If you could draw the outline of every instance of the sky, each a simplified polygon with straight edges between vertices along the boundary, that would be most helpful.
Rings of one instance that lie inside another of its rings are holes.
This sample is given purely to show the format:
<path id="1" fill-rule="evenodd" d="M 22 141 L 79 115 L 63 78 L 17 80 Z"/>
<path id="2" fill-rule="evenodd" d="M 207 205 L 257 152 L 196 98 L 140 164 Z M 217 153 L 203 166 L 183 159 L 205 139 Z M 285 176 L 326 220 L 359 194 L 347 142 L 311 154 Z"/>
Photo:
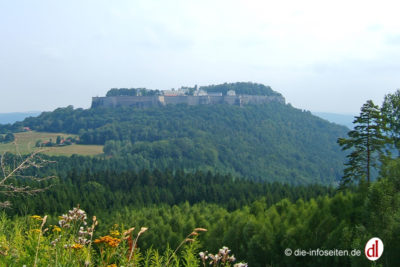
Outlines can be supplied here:
<path id="1" fill-rule="evenodd" d="M 385 95 L 396 91 L 400 86 L 400 20 L 398 14 L 400 1 L 340 0 L 333 1 L 309 0 L 296 1 L 242 0 L 114 0 L 24 1 L 0 1 L 0 113 L 31 111 L 48 111 L 67 106 L 89 108 L 92 96 L 103 96 L 111 88 L 126 88 L 145 87 L 151 89 L 168 89 L 186 86 L 217 84 L 227 82 L 249 81 L 268 85 L 285 96 L 287 102 L 298 108 L 313 111 L 347 114 L 358 114 L 361 106 L 369 99 L 380 105 Z"/>

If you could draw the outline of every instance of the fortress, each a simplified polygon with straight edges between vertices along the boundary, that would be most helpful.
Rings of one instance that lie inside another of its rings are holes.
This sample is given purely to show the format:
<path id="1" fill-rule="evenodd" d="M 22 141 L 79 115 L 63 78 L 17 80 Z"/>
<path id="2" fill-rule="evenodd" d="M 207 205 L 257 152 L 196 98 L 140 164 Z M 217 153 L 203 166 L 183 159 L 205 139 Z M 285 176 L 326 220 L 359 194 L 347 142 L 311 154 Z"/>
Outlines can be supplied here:
<path id="1" fill-rule="evenodd" d="M 283 96 L 279 95 L 273 95 L 269 96 L 261 95 L 238 95 L 233 91 L 228 91 L 226 95 L 222 95 L 222 93 L 213 93 L 201 91 L 197 91 L 192 95 L 186 95 L 184 91 L 179 90 L 175 91 L 162 91 L 162 94 L 146 96 L 132 96 L 124 95 L 100 97 L 92 97 L 92 108 L 101 107 L 115 107 L 126 106 L 142 108 L 155 107 L 159 107 L 167 105 L 175 105 L 179 104 L 196 105 L 224 104 L 241 106 L 251 104 L 258 105 L 271 102 L 277 102 L 285 105 L 285 100 Z"/>

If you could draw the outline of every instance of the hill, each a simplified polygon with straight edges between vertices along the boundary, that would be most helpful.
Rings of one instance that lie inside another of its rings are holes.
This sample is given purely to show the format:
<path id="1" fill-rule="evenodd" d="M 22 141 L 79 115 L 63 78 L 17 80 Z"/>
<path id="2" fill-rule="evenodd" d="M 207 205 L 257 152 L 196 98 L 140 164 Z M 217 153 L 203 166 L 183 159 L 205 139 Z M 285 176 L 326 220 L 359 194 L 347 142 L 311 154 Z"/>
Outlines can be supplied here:
<path id="1" fill-rule="evenodd" d="M 315 115 L 336 124 L 343 125 L 351 129 L 353 128 L 354 115 L 346 114 L 327 113 L 323 112 L 311 112 Z"/>
<path id="2" fill-rule="evenodd" d="M 106 155 L 116 158 L 121 157 L 128 158 L 132 169 L 150 168 L 218 171 L 252 179 L 287 182 L 295 184 L 301 184 L 315 182 L 327 184 L 335 183 L 341 176 L 342 166 L 345 157 L 336 143 L 337 138 L 346 134 L 346 128 L 328 122 L 291 106 L 277 103 L 270 103 L 263 105 L 250 105 L 242 107 L 225 105 L 195 106 L 177 105 L 160 108 L 138 109 L 126 107 L 114 108 L 75 109 L 71 106 L 57 109 L 52 112 L 45 112 L 36 118 L 29 118 L 20 123 L 14 124 L 13 128 L 27 126 L 37 131 L 56 132 L 66 132 L 78 134 L 81 143 L 103 145 Z"/>

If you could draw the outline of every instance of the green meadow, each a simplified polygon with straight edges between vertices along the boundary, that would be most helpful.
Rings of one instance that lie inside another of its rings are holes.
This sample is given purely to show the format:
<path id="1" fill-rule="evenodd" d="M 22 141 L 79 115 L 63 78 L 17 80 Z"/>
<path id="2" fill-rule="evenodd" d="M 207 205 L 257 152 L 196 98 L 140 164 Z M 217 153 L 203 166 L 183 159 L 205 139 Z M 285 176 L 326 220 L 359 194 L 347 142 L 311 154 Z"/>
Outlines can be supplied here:
<path id="1" fill-rule="evenodd" d="M 38 140 L 44 141 L 48 141 L 51 139 L 54 143 L 59 135 L 60 136 L 65 138 L 70 137 L 77 137 L 77 135 L 72 134 L 60 133 L 38 132 L 32 131 L 27 132 L 15 133 L 15 141 L 11 143 L 0 144 L 0 153 L 2 154 L 8 152 L 19 154 L 28 154 L 32 152 L 36 149 L 35 145 Z M 69 156 L 75 154 L 90 156 L 101 154 L 103 153 L 103 145 L 88 145 L 72 144 L 74 145 L 55 147 L 49 147 L 43 148 L 46 150 L 44 154 L 60 156 L 59 155 L 65 156 Z"/>

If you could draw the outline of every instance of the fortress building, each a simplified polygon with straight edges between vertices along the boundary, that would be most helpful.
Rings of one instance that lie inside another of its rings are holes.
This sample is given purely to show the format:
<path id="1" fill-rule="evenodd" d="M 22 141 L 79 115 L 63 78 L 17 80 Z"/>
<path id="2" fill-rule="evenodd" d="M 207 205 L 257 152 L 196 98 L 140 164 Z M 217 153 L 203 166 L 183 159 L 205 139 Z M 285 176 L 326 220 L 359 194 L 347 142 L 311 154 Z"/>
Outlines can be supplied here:
<path id="1" fill-rule="evenodd" d="M 279 95 L 266 96 L 262 95 L 236 95 L 234 91 L 230 90 L 226 95 L 222 95 L 222 93 L 208 93 L 203 91 L 194 93 L 194 95 L 186 95 L 178 91 L 168 91 L 163 94 L 148 96 L 128 96 L 124 95 L 118 96 L 94 97 L 92 99 L 92 108 L 101 107 L 113 107 L 128 106 L 142 108 L 155 107 L 159 106 L 183 104 L 192 105 L 201 105 L 222 104 L 237 105 L 239 106 L 251 104 L 262 104 L 272 102 L 276 102 L 285 104 L 285 100 L 283 96 Z"/>

